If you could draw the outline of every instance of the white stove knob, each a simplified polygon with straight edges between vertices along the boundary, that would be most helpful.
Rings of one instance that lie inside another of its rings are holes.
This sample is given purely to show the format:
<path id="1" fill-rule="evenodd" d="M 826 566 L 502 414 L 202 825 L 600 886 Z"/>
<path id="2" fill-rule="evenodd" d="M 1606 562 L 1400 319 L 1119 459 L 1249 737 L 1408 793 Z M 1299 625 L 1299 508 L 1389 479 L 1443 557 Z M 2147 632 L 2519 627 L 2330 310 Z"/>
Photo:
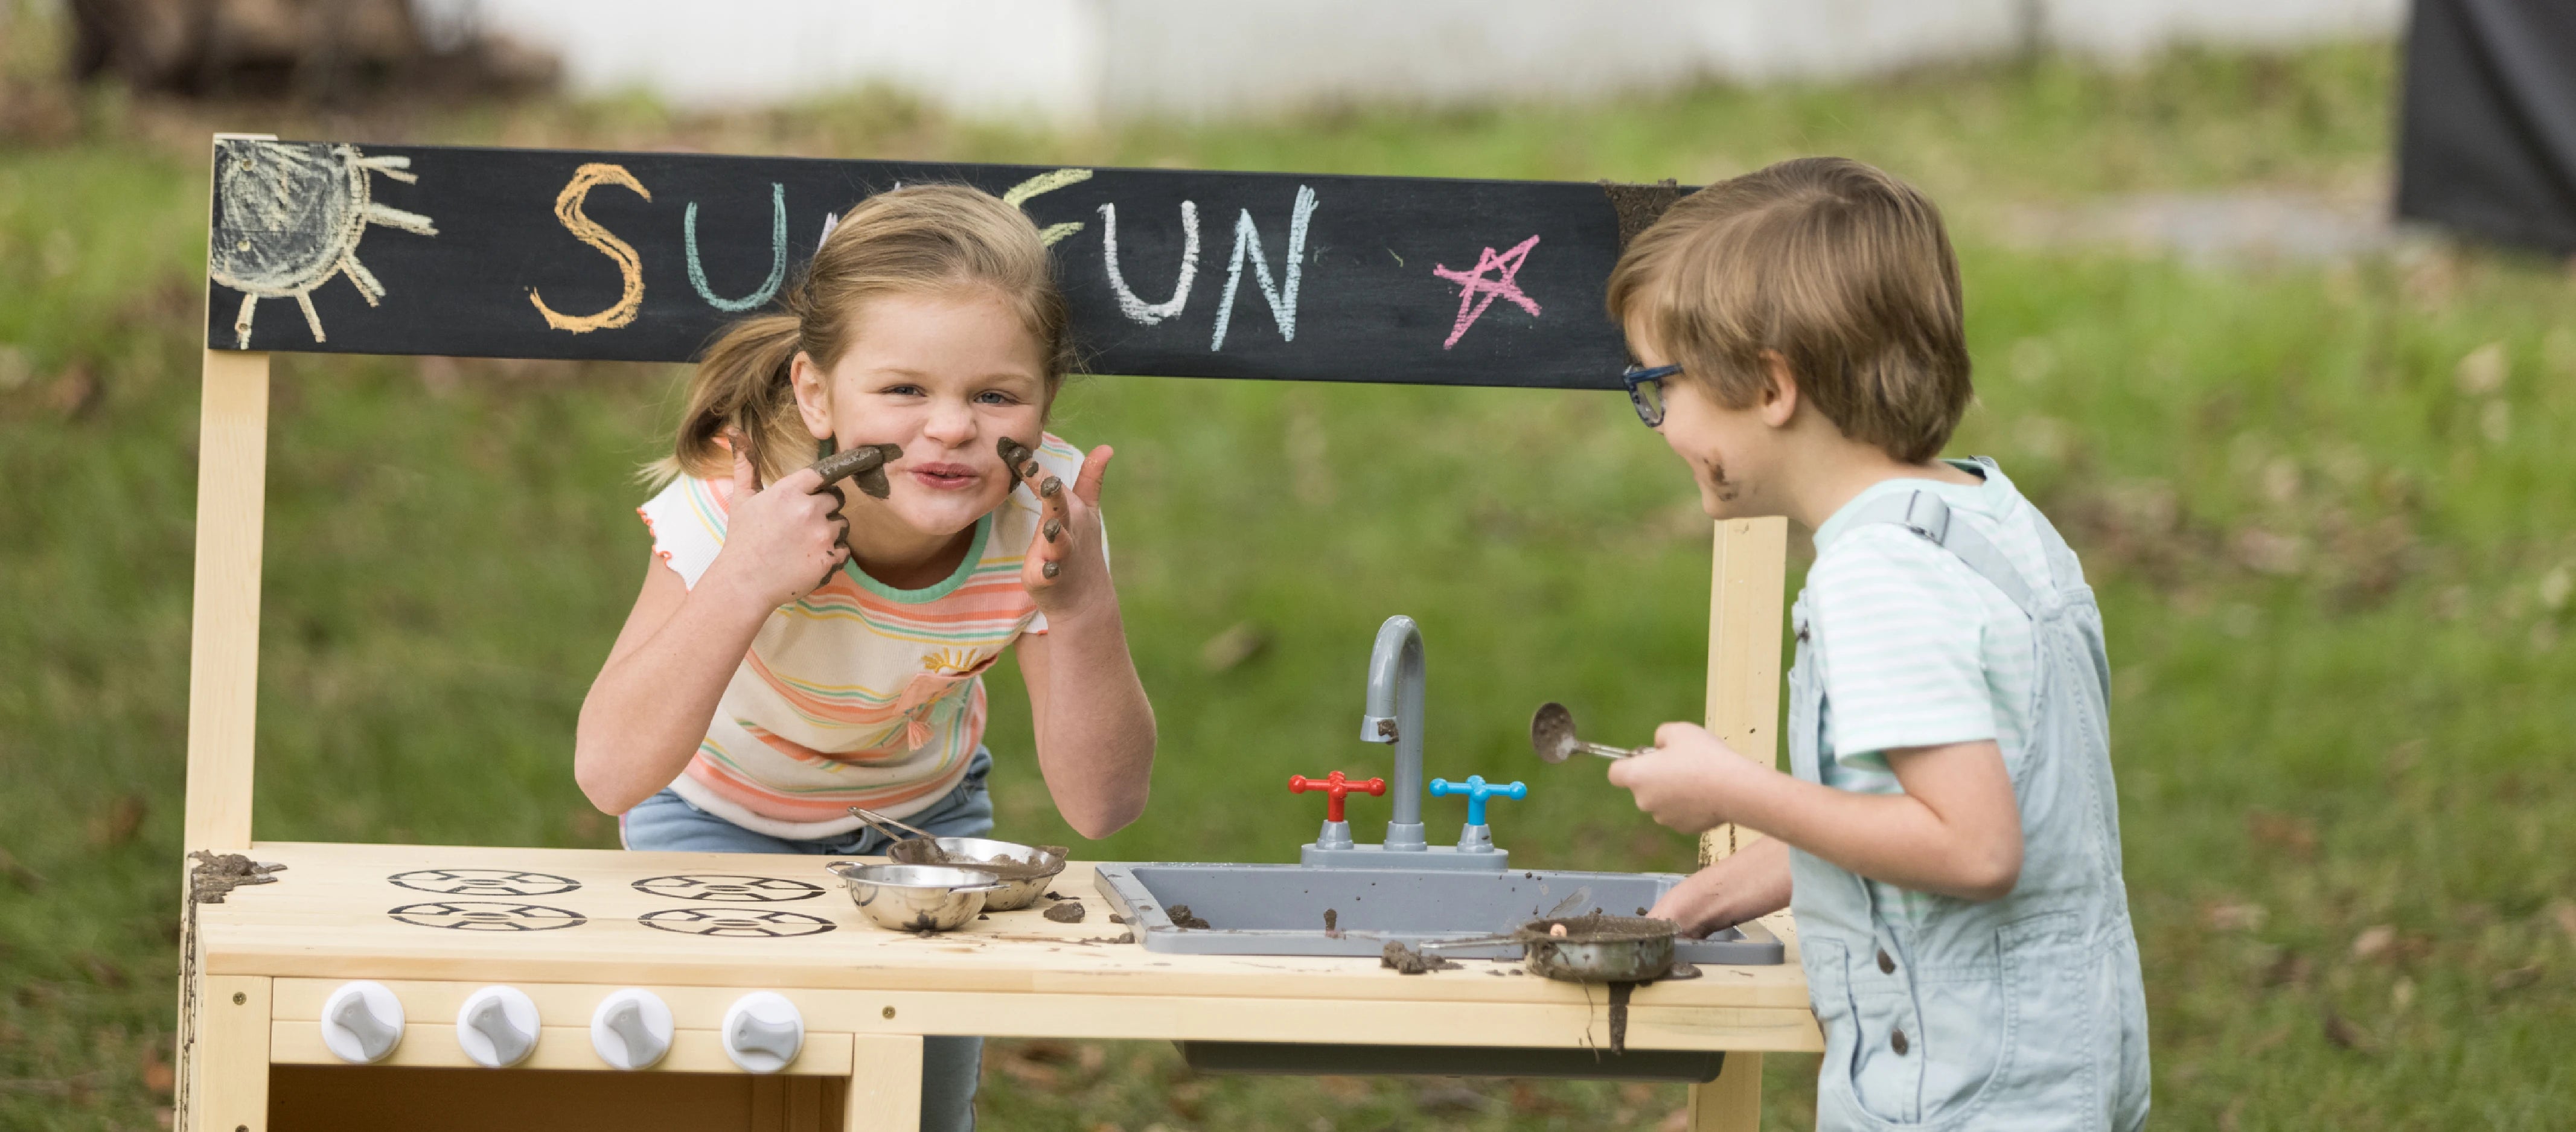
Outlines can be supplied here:
<path id="1" fill-rule="evenodd" d="M 665 1057 L 673 1040 L 674 1022 L 671 1010 L 658 996 L 644 989 L 628 988 L 616 991 L 600 1003 L 591 1022 L 591 1038 L 598 1057 L 617 1069 L 630 1070 L 649 1068 Z"/>
<path id="2" fill-rule="evenodd" d="M 800 1051 L 805 1026 L 794 1004 L 779 994 L 763 991 L 744 995 L 728 1009 L 721 1027 L 722 1044 L 731 1061 L 748 1072 L 773 1074 L 793 1062 Z"/>
<path id="3" fill-rule="evenodd" d="M 540 1017 L 536 1006 L 528 996 L 515 988 L 504 986 L 486 986 L 469 995 L 459 1010 L 456 1035 L 459 1047 L 475 1064 L 489 1068 L 506 1068 L 524 1061 L 535 1047 L 540 1034 Z"/>
<path id="4" fill-rule="evenodd" d="M 354 1064 L 373 1064 L 390 1055 L 401 1039 L 406 1019 L 399 999 L 381 984 L 370 981 L 353 981 L 340 986 L 325 1000 L 320 1027 L 325 1045 L 335 1056 Z"/>

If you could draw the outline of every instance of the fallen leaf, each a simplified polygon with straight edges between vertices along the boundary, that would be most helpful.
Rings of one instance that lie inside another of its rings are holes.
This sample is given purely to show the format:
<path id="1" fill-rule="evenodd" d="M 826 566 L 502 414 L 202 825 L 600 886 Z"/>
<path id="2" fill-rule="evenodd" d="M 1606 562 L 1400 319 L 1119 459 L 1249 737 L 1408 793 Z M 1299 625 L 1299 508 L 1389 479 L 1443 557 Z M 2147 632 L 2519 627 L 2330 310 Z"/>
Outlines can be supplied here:
<path id="1" fill-rule="evenodd" d="M 139 832 L 147 815 L 147 803 L 139 794 L 126 794 L 115 800 L 104 813 L 94 816 L 89 824 L 89 836 L 93 844 L 102 847 L 116 847 L 130 842 Z"/>
<path id="2" fill-rule="evenodd" d="M 2248 902 L 2222 902 L 2205 905 L 2202 911 L 2203 922 L 2214 931 L 2258 931 L 2267 917 L 2267 912 L 2261 905 Z"/>
<path id="3" fill-rule="evenodd" d="M 1361 1100 L 1369 1096 L 1372 1090 L 1367 1081 L 1357 1077 L 1330 1075 L 1315 1078 L 1316 1084 L 1328 1095 L 1339 1101 L 1350 1102 Z"/>
<path id="4" fill-rule="evenodd" d="M 117 964 L 91 953 L 80 953 L 75 960 L 96 984 L 110 988 L 121 988 L 127 985 L 127 975 Z"/>
<path id="5" fill-rule="evenodd" d="M 16 860 L 5 848 L 0 848 L 0 876 L 6 876 L 25 891 L 34 892 L 43 888 L 47 883 L 44 877 Z M 2571 928 L 2571 935 L 2576 935 L 2576 928 Z"/>
<path id="6" fill-rule="evenodd" d="M 47 404 L 59 415 L 68 421 L 86 417 L 99 403 L 100 386 L 87 364 L 76 363 L 56 378 L 46 393 Z"/>
<path id="7" fill-rule="evenodd" d="M 2302 860 L 2312 857 L 2317 846 L 2317 835 L 2312 822 L 2299 816 L 2254 808 L 2247 813 L 2248 831 L 2253 840 Z"/>
<path id="8" fill-rule="evenodd" d="M 2491 342 L 2474 349 L 2462 358 L 2455 368 L 2455 383 L 2461 392 L 2473 396 L 2493 395 L 2502 388 L 2509 374 L 2510 364 L 2503 342 Z"/>
<path id="9" fill-rule="evenodd" d="M 2538 981 L 2542 973 L 2541 965 L 2533 964 L 2500 972 L 2490 979 L 2490 988 L 2501 993 L 2520 989 Z"/>
<path id="10" fill-rule="evenodd" d="M 2327 1041 L 2338 1048 L 2365 1053 L 2375 1052 L 2376 1044 L 2358 1028 L 2332 1009 L 2324 1011 L 2322 1022 L 2323 1034 Z"/>
<path id="11" fill-rule="evenodd" d="M 1259 656 L 1269 645 L 1269 635 L 1253 622 L 1242 622 L 1214 635 L 1204 643 L 1200 653 L 1201 664 L 1208 672 L 1219 673 L 1229 671 Z"/>
<path id="12" fill-rule="evenodd" d="M 2396 941 L 2396 931 L 2391 925 L 2375 925 L 2365 929 L 2355 937 L 2350 951 L 2354 958 L 2366 960 L 2375 958 L 2387 953 Z"/>
<path id="13" fill-rule="evenodd" d="M 1461 1082 L 1445 1082 L 1425 1085 L 1418 1089 L 1415 1099 L 1416 1106 L 1424 1113 L 1449 1114 L 1486 1113 L 1494 1107 L 1494 1101 L 1481 1092 Z"/>
<path id="14" fill-rule="evenodd" d="M 163 1055 L 157 1043 L 146 1048 L 141 1069 L 141 1081 L 150 1092 L 166 1095 L 173 1091 L 175 1084 L 175 1073 L 172 1065 Z"/>

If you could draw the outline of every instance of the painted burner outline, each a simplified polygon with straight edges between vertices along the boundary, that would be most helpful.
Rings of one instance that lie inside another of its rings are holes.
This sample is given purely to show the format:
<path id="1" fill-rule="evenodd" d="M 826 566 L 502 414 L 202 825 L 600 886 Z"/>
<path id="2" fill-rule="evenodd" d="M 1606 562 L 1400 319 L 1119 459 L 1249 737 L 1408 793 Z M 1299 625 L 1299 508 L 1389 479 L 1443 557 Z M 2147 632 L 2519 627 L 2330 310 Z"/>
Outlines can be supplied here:
<path id="1" fill-rule="evenodd" d="M 580 889 L 581 882 L 560 875 L 499 868 L 447 868 L 416 870 L 390 875 L 386 879 L 391 884 L 412 890 L 450 896 L 535 897 L 566 893 Z"/>
<path id="2" fill-rule="evenodd" d="M 632 886 L 638 892 L 653 896 L 716 903 L 775 903 L 805 900 L 822 895 L 825 889 L 820 886 L 790 879 L 741 874 L 674 874 L 635 881 Z"/>
<path id="3" fill-rule="evenodd" d="M 723 909 L 700 907 L 687 907 L 651 912 L 637 918 L 637 922 L 647 927 L 679 934 L 707 937 L 770 939 L 825 934 L 838 926 L 828 919 L 801 913 L 778 910 Z"/>
<path id="4" fill-rule="evenodd" d="M 527 932 L 577 927 L 587 923 L 587 917 L 572 911 L 542 905 L 502 901 L 459 900 L 421 903 L 399 906 L 389 910 L 388 915 L 404 924 L 439 929 L 494 932 Z"/>

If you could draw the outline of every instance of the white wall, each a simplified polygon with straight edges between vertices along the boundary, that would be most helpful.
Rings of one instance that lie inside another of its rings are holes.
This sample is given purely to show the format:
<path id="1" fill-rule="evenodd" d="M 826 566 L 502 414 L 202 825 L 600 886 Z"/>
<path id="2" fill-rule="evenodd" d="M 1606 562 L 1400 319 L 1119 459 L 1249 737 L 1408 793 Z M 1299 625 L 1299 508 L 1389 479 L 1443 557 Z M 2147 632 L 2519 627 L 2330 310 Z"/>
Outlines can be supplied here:
<path id="1" fill-rule="evenodd" d="M 1744 82 L 1850 77 L 1940 61 L 2000 56 L 2038 44 L 2119 59 L 2180 43 L 2282 46 L 2328 39 L 2392 36 L 2403 24 L 2405 0 L 1517 0 L 726 0 L 414 0 L 436 22 L 467 20 L 559 54 L 576 89 L 592 93 L 644 87 L 682 106 L 742 106 L 794 101 L 873 84 L 896 86 L 961 115 L 1078 125 L 1136 114 L 1190 118 L 1269 113 L 1322 103 L 1393 101 L 1432 103 L 1594 97 L 1619 91 L 1660 89 L 1711 77 Z"/>

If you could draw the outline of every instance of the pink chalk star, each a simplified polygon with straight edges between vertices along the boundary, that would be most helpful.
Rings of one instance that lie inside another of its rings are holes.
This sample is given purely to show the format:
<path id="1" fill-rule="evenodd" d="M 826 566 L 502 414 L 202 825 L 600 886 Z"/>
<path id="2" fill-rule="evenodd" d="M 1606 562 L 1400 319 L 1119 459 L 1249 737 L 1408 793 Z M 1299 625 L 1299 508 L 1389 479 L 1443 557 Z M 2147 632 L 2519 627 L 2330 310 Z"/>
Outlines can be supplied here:
<path id="1" fill-rule="evenodd" d="M 1541 306 L 1525 294 L 1514 281 L 1529 252 L 1539 242 L 1540 236 L 1534 235 L 1499 255 L 1490 246 L 1483 249 L 1476 267 L 1471 271 L 1458 271 L 1437 263 L 1433 274 L 1461 285 L 1461 303 L 1453 329 L 1443 345 L 1444 350 L 1452 347 L 1498 297 L 1510 301 L 1534 317 L 1541 313 Z M 1486 278 L 1488 271 L 1499 272 L 1498 278 Z"/>

